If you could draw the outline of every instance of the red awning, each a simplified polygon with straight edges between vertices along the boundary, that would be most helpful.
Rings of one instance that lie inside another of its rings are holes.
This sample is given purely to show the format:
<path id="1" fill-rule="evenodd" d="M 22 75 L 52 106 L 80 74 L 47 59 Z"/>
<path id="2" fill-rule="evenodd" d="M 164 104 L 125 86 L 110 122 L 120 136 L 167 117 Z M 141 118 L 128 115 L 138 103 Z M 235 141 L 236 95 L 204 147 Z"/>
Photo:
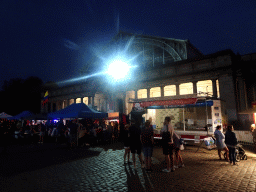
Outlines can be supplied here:
<path id="1" fill-rule="evenodd" d="M 169 100 L 155 101 L 151 101 L 139 102 L 133 103 L 133 107 L 139 107 L 143 108 L 151 106 L 162 106 L 166 105 L 171 106 L 176 106 L 180 105 L 195 104 L 197 102 L 197 98 L 189 98 L 187 99 L 179 99 Z"/>

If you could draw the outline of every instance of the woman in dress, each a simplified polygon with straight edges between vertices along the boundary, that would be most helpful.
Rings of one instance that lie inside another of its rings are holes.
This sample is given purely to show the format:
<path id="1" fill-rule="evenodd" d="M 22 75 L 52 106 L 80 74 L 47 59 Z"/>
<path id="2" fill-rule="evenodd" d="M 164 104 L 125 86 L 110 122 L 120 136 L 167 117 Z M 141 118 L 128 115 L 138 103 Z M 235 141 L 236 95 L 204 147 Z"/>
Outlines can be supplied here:
<path id="1" fill-rule="evenodd" d="M 174 148 L 176 160 L 176 165 L 174 165 L 174 168 L 178 168 L 185 167 L 185 165 L 184 165 L 182 157 L 180 153 L 180 148 L 182 144 L 180 142 L 181 137 L 176 133 L 174 132 L 173 136 L 175 149 Z"/>
<path id="2" fill-rule="evenodd" d="M 228 158 L 229 156 L 228 151 L 229 151 L 225 143 L 224 142 L 225 137 L 223 133 L 221 131 L 221 127 L 219 124 L 216 128 L 216 131 L 214 133 L 216 140 L 216 144 L 218 151 L 219 158 L 220 160 L 222 159 L 221 156 L 221 151 L 223 150 L 225 151 L 227 155 L 227 159 L 226 159 L 228 162 Z"/>

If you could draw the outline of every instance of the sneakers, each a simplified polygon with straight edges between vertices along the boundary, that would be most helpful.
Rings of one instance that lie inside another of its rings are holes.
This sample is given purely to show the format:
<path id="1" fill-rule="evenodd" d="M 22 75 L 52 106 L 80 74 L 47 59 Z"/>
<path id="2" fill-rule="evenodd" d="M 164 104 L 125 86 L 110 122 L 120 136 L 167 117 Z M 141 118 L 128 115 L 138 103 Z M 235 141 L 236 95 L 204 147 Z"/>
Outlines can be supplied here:
<path id="1" fill-rule="evenodd" d="M 169 173 L 171 171 L 167 169 L 163 169 L 162 172 L 165 172 Z"/>
<path id="2" fill-rule="evenodd" d="M 170 172 L 174 172 L 175 170 L 175 168 L 173 168 L 169 170 L 167 169 L 163 169 L 162 172 L 168 172 L 166 173 Z"/>
<path id="3" fill-rule="evenodd" d="M 124 162 L 124 165 L 129 164 L 127 165 L 131 165 L 133 163 L 129 161 L 128 162 Z"/>
<path id="4" fill-rule="evenodd" d="M 179 168 L 184 168 L 185 166 L 183 163 L 181 166 L 181 164 L 178 166 L 174 165 L 175 170 L 176 169 Z"/>

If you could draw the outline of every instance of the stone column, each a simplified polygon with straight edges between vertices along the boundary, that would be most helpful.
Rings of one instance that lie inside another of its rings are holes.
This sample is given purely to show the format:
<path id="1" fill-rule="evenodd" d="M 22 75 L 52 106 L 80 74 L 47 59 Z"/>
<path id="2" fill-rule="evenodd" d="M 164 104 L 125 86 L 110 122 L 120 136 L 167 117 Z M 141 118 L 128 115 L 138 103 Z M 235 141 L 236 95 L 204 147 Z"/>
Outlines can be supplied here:
<path id="1" fill-rule="evenodd" d="M 59 101 L 56 101 L 55 104 L 55 111 L 58 111 L 58 107 Z"/>
<path id="2" fill-rule="evenodd" d="M 94 95 L 93 97 L 92 95 L 91 100 L 92 107 L 94 107 Z"/>
<path id="3" fill-rule="evenodd" d="M 212 82 L 212 87 L 213 91 L 212 89 L 213 93 L 213 97 L 216 98 L 217 98 L 217 90 L 216 79 L 213 79 Z"/>
<path id="4" fill-rule="evenodd" d="M 181 84 L 177 83 L 176 86 L 176 95 L 180 95 L 179 85 Z"/>
<path id="5" fill-rule="evenodd" d="M 150 88 L 147 88 L 147 98 L 150 98 Z"/>
<path id="6" fill-rule="evenodd" d="M 197 94 L 197 81 L 193 81 L 193 94 Z"/>
<path id="7" fill-rule="evenodd" d="M 138 99 L 138 93 L 137 95 L 138 90 L 134 90 L 135 92 L 135 99 Z"/>
<path id="8" fill-rule="evenodd" d="M 161 97 L 164 97 L 164 86 L 161 86 Z"/>

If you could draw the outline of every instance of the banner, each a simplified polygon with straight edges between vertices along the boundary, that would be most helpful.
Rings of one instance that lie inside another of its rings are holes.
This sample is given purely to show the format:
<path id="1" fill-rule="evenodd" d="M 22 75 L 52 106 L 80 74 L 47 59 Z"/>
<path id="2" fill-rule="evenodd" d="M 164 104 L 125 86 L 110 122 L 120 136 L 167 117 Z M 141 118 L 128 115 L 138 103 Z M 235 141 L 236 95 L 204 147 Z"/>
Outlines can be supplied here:
<path id="1" fill-rule="evenodd" d="M 170 100 L 154 101 L 150 101 L 140 102 L 133 103 L 133 106 L 135 110 L 143 110 L 141 109 L 146 108 L 152 106 L 180 106 L 191 104 L 195 104 L 197 102 L 197 98 L 190 98 L 186 99 L 182 99 Z"/>

